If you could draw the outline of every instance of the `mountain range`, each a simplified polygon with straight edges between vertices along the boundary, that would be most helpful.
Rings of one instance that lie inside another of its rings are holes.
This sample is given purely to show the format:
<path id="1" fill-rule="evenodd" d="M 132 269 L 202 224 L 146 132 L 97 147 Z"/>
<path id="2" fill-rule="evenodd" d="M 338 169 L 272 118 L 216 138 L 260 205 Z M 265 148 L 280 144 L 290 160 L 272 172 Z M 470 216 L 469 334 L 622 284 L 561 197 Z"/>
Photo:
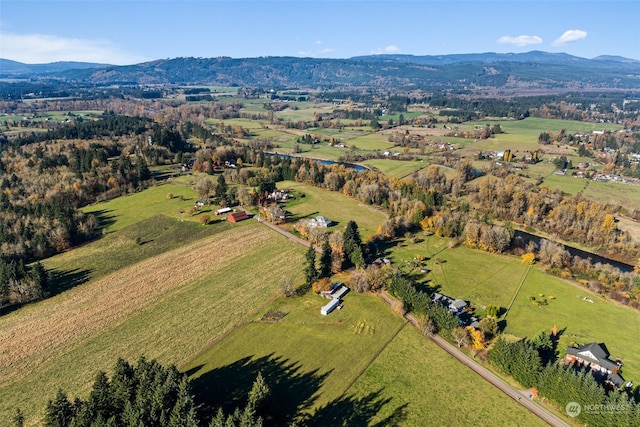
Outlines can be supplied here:
<path id="1" fill-rule="evenodd" d="M 102 85 L 109 84 L 145 85 L 149 84 L 242 86 L 272 88 L 309 88 L 338 89 L 342 88 L 401 89 L 518 92 L 551 92 L 567 90 L 640 90 L 640 61 L 616 56 L 601 56 L 590 59 L 559 53 L 533 51 L 525 53 L 488 53 L 427 56 L 401 55 L 375 55 L 338 59 L 303 58 L 298 57 L 216 58 L 197 58 L 191 57 L 164 59 L 126 66 L 77 62 L 63 62 L 30 65 L 0 58 L 0 77 L 47 79 L 80 84 Z"/>

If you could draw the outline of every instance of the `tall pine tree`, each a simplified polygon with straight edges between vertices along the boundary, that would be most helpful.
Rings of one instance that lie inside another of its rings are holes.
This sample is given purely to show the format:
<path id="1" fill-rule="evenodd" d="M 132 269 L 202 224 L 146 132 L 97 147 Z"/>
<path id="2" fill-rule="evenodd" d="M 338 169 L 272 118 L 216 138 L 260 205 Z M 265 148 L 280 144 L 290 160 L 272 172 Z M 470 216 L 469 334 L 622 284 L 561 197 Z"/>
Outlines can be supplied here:
<path id="1" fill-rule="evenodd" d="M 318 271 L 316 267 L 316 252 L 312 244 L 307 251 L 306 256 L 305 276 L 306 284 L 309 286 L 313 284 L 318 278 Z"/>
<path id="2" fill-rule="evenodd" d="M 362 241 L 358 229 L 357 223 L 354 221 L 348 221 L 343 237 L 343 245 L 345 257 L 347 261 L 347 267 L 354 265 L 357 267 L 364 268 L 364 253 L 362 247 Z"/>
<path id="3" fill-rule="evenodd" d="M 320 263 L 318 272 L 320 277 L 330 277 L 331 275 L 332 254 L 332 250 L 328 240 L 325 240 L 322 247 L 322 251 L 319 262 Z"/>

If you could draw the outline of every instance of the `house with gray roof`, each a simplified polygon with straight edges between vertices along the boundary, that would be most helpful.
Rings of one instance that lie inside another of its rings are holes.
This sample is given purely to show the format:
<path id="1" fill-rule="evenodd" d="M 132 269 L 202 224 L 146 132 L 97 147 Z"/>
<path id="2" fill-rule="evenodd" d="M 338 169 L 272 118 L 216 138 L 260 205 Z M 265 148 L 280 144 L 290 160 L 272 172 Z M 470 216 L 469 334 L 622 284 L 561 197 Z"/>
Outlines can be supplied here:
<path id="1" fill-rule="evenodd" d="M 579 367 L 588 369 L 597 377 L 603 378 L 605 383 L 609 383 L 614 386 L 619 388 L 624 384 L 624 380 L 619 373 L 622 363 L 617 361 L 613 361 L 609 359 L 609 353 L 604 345 L 593 342 L 579 347 L 568 347 L 564 361 L 578 366 Z"/>

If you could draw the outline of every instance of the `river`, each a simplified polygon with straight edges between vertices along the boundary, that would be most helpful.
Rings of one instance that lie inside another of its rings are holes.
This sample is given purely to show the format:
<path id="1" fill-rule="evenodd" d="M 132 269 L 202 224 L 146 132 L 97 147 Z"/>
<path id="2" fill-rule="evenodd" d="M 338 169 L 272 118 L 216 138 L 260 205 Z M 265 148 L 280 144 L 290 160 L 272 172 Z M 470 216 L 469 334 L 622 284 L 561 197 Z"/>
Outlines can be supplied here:
<path id="1" fill-rule="evenodd" d="M 306 159 L 312 160 L 326 165 L 332 165 L 336 164 L 338 165 L 342 165 L 347 168 L 353 169 L 359 172 L 370 170 L 368 168 L 362 165 L 351 163 L 336 161 L 321 159 L 307 157 L 301 156 L 294 156 L 286 154 L 275 153 L 269 152 L 264 152 L 264 154 L 271 156 L 277 156 L 281 158 L 286 158 L 293 159 L 297 158 Z"/>
<path id="2" fill-rule="evenodd" d="M 603 264 L 608 264 L 624 272 L 631 272 L 634 270 L 634 266 L 630 264 L 608 258 L 589 252 L 573 247 L 556 242 L 553 242 L 559 244 L 573 257 L 577 256 L 584 259 L 589 259 L 592 264 L 600 263 Z M 540 241 L 545 238 L 523 231 L 515 230 L 514 235 L 514 239 L 519 238 L 523 240 L 525 245 L 531 240 L 539 246 Z"/>

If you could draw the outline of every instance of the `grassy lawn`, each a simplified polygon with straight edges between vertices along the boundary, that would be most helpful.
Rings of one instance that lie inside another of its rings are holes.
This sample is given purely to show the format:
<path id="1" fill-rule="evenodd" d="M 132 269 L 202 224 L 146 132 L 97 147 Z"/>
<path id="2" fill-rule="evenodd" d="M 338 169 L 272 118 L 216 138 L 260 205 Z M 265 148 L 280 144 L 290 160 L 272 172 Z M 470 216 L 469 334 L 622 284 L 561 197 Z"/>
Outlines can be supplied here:
<path id="1" fill-rule="evenodd" d="M 97 370 L 110 370 L 119 356 L 134 362 L 141 355 L 157 359 L 164 364 L 181 364 L 252 316 L 276 296 L 279 278 L 287 276 L 301 283 L 300 267 L 305 249 L 253 221 L 245 221 L 228 230 L 124 268 L 48 299 L 28 306 L 0 318 L 0 341 L 13 343 L 0 354 L 0 370 L 4 374 L 0 389 L 0 425 L 4 425 L 17 406 L 23 409 L 29 425 L 40 421 L 47 401 L 61 386 L 71 397 L 87 395 Z M 73 250 L 80 255 L 85 248 Z"/>
<path id="2" fill-rule="evenodd" d="M 607 182 L 589 181 L 584 192 L 584 196 L 588 198 L 604 204 L 610 204 L 616 206 L 622 206 L 629 211 L 636 209 L 640 209 L 640 187 L 634 185 L 611 182 Z"/>
<path id="3" fill-rule="evenodd" d="M 565 193 L 571 194 L 575 194 L 579 192 L 584 190 L 589 185 L 588 181 L 583 178 L 574 178 L 569 175 L 560 175 L 552 174 L 547 176 L 544 180 L 542 185 L 549 187 L 551 189 L 559 189 Z"/>
<path id="4" fill-rule="evenodd" d="M 531 336 L 543 329 L 549 330 L 555 325 L 561 330 L 566 328 L 560 339 L 559 352 L 563 356 L 567 346 L 573 342 L 583 344 L 595 341 L 601 343 L 605 343 L 613 358 L 620 357 L 624 364 L 622 374 L 625 379 L 637 382 L 640 378 L 640 340 L 633 338 L 640 336 L 640 314 L 636 311 L 604 300 L 582 288 L 578 287 L 533 268 L 529 273 L 506 319 L 506 332 L 521 336 Z M 547 299 L 548 306 L 536 306 L 529 300 L 530 296 L 538 300 Z M 586 297 L 594 302 L 585 301 L 581 297 Z"/>
<path id="5" fill-rule="evenodd" d="M 422 161 L 404 161 L 388 159 L 371 159 L 362 163 L 377 169 L 388 177 L 404 177 L 411 174 L 416 171 L 427 167 L 429 164 Z"/>
<path id="6" fill-rule="evenodd" d="M 160 214 L 180 220 L 198 222 L 201 215 L 207 214 L 215 218 L 213 213 L 217 207 L 213 205 L 202 207 L 198 215 L 190 215 L 189 211 L 194 204 L 198 197 L 190 185 L 160 184 L 143 191 L 108 201 L 96 203 L 81 209 L 87 213 L 93 213 L 108 224 L 107 231 L 112 232 L 137 222 L 142 221 Z M 200 179 L 196 176 L 191 176 L 182 179 L 195 183 Z M 214 182 L 216 177 L 207 177 Z M 174 198 L 167 198 L 171 192 Z"/>
<path id="7" fill-rule="evenodd" d="M 523 120 L 510 120 L 488 121 L 492 124 L 498 123 L 506 134 L 515 135 L 520 135 L 523 139 L 526 137 L 535 137 L 536 144 L 540 133 L 547 131 L 557 134 L 563 129 L 569 134 L 578 133 L 589 133 L 595 130 L 616 130 L 621 127 L 615 124 L 611 124 L 555 119 L 549 119 L 534 117 L 529 117 Z M 513 139 L 517 142 L 517 136 Z"/>
<path id="8" fill-rule="evenodd" d="M 361 150 L 387 150 L 394 146 L 394 144 L 389 142 L 386 135 L 375 133 L 370 133 L 372 134 L 357 137 L 349 140 L 348 143 L 349 146 L 354 147 Z"/>
<path id="9" fill-rule="evenodd" d="M 278 188 L 289 188 L 305 194 L 305 197 L 296 202 L 285 205 L 284 209 L 294 215 L 294 222 L 302 218 L 313 218 L 321 214 L 337 224 L 328 228 L 329 231 L 336 230 L 343 230 L 349 220 L 353 220 L 357 222 L 360 233 L 363 238 L 375 232 L 378 226 L 386 220 L 387 216 L 384 212 L 373 207 L 359 202 L 340 193 L 291 181 L 277 182 Z M 284 228 L 292 228 L 292 223 Z"/>
<path id="10" fill-rule="evenodd" d="M 347 392 L 356 399 L 369 399 L 373 396 L 387 403 L 366 420 L 368 426 L 375 423 L 388 424 L 393 420 L 407 426 L 430 425 L 452 426 L 461 425 L 488 426 L 524 426 L 547 425 L 537 417 L 469 370 L 465 369 L 458 361 L 418 333 L 414 328 L 405 327 Z"/>
<path id="11" fill-rule="evenodd" d="M 399 316 L 395 315 L 381 299 L 371 295 L 360 295 L 352 292 L 344 298 L 344 308 L 322 317 L 319 309 L 328 301 L 312 293 L 304 296 L 285 300 L 278 300 L 268 308 L 279 310 L 287 315 L 278 322 L 260 322 L 262 313 L 251 322 L 236 329 L 221 341 L 205 351 L 182 368 L 192 376 L 195 394 L 215 400 L 219 399 L 231 403 L 247 392 L 259 370 L 263 373 L 278 405 L 272 408 L 277 414 L 277 425 L 281 425 L 299 411 L 310 413 L 326 405 L 335 405 L 334 399 L 338 399 L 405 323 Z M 231 394 L 234 389 L 239 395 Z M 304 425 L 313 424 L 307 420 Z"/>
<path id="12" fill-rule="evenodd" d="M 451 297 L 467 299 L 476 309 L 488 305 L 507 307 L 527 269 L 517 258 L 495 255 L 461 246 L 448 249 L 449 240 L 430 235 L 422 241 L 415 244 L 405 242 L 400 246 L 392 249 L 390 257 L 396 265 L 402 266 L 404 270 L 413 274 L 415 279 Z M 414 267 L 413 258 L 419 255 L 425 258 L 421 267 Z M 424 269 L 428 273 L 421 273 L 419 269 Z"/>

